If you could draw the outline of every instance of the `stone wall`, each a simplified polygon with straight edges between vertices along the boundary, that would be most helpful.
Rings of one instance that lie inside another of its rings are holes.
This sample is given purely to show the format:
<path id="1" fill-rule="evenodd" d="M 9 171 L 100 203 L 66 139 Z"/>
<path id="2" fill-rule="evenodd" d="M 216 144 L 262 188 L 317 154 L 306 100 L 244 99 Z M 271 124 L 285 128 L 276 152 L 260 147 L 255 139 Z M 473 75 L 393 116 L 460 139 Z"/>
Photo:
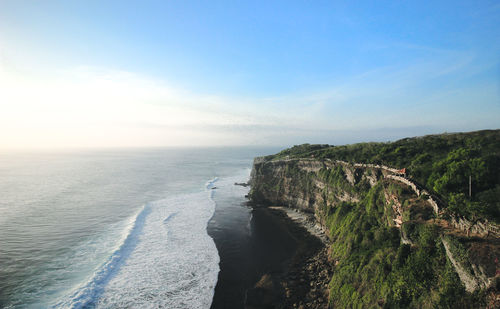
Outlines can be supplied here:
<path id="1" fill-rule="evenodd" d="M 452 215 L 449 221 L 454 228 L 461 230 L 467 233 L 467 235 L 474 234 L 485 237 L 500 238 L 500 230 L 497 224 L 492 223 L 487 220 L 478 220 L 473 222 L 461 216 L 456 215 Z"/>
<path id="2" fill-rule="evenodd" d="M 432 207 L 436 215 L 439 215 L 439 207 L 434 197 L 425 190 L 421 189 L 419 189 L 418 185 L 413 182 L 407 178 L 395 175 L 385 175 L 386 178 L 392 179 L 402 183 L 410 187 L 414 192 L 417 196 L 425 196 L 427 201 Z"/>

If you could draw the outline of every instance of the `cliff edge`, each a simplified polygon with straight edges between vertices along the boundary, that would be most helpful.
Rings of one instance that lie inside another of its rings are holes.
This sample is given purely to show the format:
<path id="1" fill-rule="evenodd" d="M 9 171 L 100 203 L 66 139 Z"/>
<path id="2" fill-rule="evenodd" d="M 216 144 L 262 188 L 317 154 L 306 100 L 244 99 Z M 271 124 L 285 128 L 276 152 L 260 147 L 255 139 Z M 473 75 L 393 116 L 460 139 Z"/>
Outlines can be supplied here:
<path id="1" fill-rule="evenodd" d="M 432 188 L 423 185 L 422 177 L 413 177 L 401 166 L 389 166 L 368 156 L 368 162 L 349 162 L 344 147 L 340 156 L 328 145 L 301 145 L 273 156 L 256 158 L 252 169 L 249 198 L 255 204 L 270 206 L 284 206 L 312 214 L 330 239 L 328 258 L 331 262 L 327 273 L 332 273 L 329 286 L 329 307 L 494 307 L 499 305 L 500 298 L 498 293 L 499 277 L 498 258 L 500 254 L 499 230 L 494 215 L 496 206 L 486 205 L 490 215 L 479 216 L 480 210 L 476 212 L 456 212 L 456 202 Z M 443 160 L 456 150 L 452 148 L 442 155 Z M 413 163 L 412 169 L 419 172 L 419 166 Z M 493 137 L 497 138 L 498 132 L 494 131 Z M 356 145 L 358 152 L 364 148 Z M 476 202 L 471 197 L 467 203 Z M 374 144 L 365 144 L 372 149 Z M 389 144 L 380 144 L 381 149 Z M 472 139 L 478 135 L 473 131 Z M 414 140 L 418 145 L 422 140 Z"/>

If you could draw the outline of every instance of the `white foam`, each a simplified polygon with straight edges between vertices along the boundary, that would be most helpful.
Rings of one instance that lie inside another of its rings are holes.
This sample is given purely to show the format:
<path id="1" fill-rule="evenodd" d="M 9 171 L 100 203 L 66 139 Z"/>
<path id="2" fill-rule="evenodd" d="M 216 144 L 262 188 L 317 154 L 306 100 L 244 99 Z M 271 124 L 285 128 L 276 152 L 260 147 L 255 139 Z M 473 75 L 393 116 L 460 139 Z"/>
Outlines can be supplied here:
<path id="1" fill-rule="evenodd" d="M 178 196 L 150 203 L 140 212 L 122 244 L 96 272 L 91 280 L 79 288 L 65 301 L 58 303 L 55 307 L 78 308 L 91 307 L 108 308 L 210 308 L 219 271 L 219 256 L 213 239 L 208 236 L 206 227 L 215 210 L 215 203 L 211 198 L 216 179 L 207 183 L 205 191 Z"/>
<path id="2" fill-rule="evenodd" d="M 144 226 L 146 218 L 151 210 L 149 205 L 145 205 L 132 219 L 127 226 L 126 230 L 124 231 L 122 239 L 119 244 L 107 259 L 93 274 L 87 282 L 74 288 L 70 295 L 52 306 L 54 308 L 84 308 L 94 306 L 96 301 L 104 291 L 104 288 L 117 272 L 134 250 Z"/>

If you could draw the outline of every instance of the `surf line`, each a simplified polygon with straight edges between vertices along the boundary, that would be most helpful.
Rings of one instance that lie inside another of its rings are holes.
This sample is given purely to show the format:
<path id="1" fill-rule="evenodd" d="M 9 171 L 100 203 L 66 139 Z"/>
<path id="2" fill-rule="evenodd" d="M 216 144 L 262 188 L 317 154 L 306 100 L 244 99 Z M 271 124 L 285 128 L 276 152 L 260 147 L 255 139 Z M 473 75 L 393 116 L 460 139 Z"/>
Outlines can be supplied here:
<path id="1" fill-rule="evenodd" d="M 123 242 L 121 244 L 98 269 L 94 274 L 93 278 L 84 285 L 78 288 L 71 295 L 69 300 L 58 302 L 50 308 L 72 308 L 76 309 L 93 307 L 97 304 L 100 297 L 104 291 L 105 287 L 112 278 L 116 275 L 120 268 L 134 250 L 137 244 L 145 223 L 146 218 L 151 211 L 150 203 L 147 203 L 137 215 L 132 226 Z"/>

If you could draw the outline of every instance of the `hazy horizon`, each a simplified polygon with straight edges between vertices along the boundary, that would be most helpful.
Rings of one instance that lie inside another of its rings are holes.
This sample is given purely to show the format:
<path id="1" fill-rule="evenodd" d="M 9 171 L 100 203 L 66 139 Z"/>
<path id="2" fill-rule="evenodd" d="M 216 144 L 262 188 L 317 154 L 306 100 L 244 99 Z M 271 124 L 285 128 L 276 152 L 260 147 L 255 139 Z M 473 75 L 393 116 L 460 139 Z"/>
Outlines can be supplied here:
<path id="1" fill-rule="evenodd" d="M 390 141 L 405 137 L 500 128 L 500 6 L 496 1 L 424 2 L 413 3 L 389 2 L 354 5 L 344 2 L 310 4 L 299 2 L 253 2 L 245 4 L 226 1 L 207 3 L 146 1 L 139 4 L 127 1 L 94 1 L 63 3 L 56 1 L 0 1 L 0 150 L 17 149 L 63 149 L 132 147 L 283 146 L 306 143 L 345 144 L 367 141 Z"/>
<path id="2" fill-rule="evenodd" d="M 329 138 L 330 142 L 324 142 L 320 141 L 316 143 L 314 139 L 287 143 L 263 144 L 236 144 L 218 145 L 214 144 L 206 145 L 198 145 L 194 144 L 188 145 L 117 145 L 84 146 L 86 145 L 74 146 L 63 145 L 48 147 L 38 147 L 34 146 L 20 147 L 8 147 L 0 148 L 0 154 L 21 154 L 38 153 L 55 154 L 62 153 L 122 151 L 148 151 L 170 149 L 188 150 L 189 149 L 234 149 L 239 148 L 260 149 L 273 149 L 277 152 L 293 146 L 305 144 L 327 144 L 331 146 L 340 146 L 361 143 L 390 143 L 401 139 L 421 137 L 432 135 L 464 133 L 492 130 L 500 130 L 500 129 L 484 129 L 468 131 L 458 131 L 450 132 L 446 131 L 434 133 L 434 132 L 415 135 L 410 135 L 402 133 L 407 131 L 396 132 L 391 135 L 378 134 L 379 131 L 373 132 L 366 132 L 368 136 L 374 136 L 374 138 L 363 137 L 348 137 L 351 135 L 346 135 L 336 138 L 333 136 Z M 339 140 L 336 144 L 331 142 L 333 140 Z"/>

